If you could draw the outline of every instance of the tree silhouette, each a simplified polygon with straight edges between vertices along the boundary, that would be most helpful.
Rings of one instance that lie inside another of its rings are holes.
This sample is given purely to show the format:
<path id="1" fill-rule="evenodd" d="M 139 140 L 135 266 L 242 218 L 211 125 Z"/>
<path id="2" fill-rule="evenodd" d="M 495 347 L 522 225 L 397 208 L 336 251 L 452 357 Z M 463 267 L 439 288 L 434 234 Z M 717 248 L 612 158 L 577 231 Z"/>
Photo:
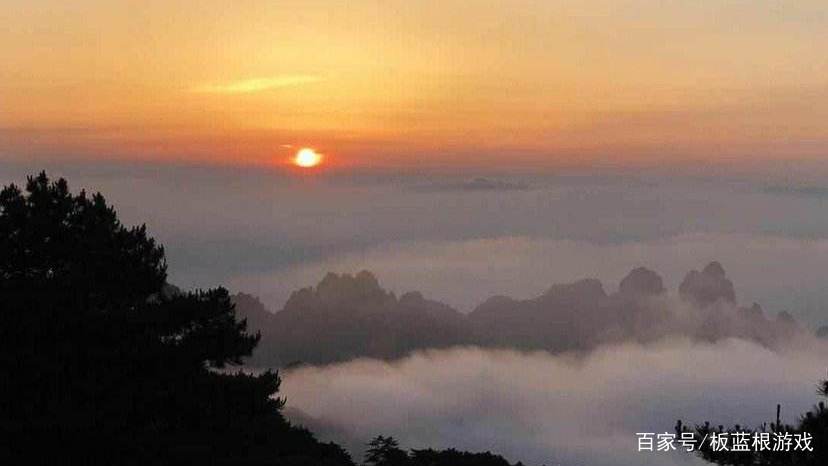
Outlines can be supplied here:
<path id="1" fill-rule="evenodd" d="M 502 457 L 489 452 L 479 453 L 472 453 L 451 449 L 439 451 L 431 449 L 425 450 L 412 450 L 411 455 L 412 464 L 418 466 L 512 466 L 509 462 Z M 522 466 L 522 463 L 518 463 L 514 466 Z"/>
<path id="2" fill-rule="evenodd" d="M 691 427 L 685 426 L 680 419 L 675 428 L 677 435 L 690 434 L 698 446 L 696 453 L 705 460 L 711 463 L 723 465 L 746 466 L 823 466 L 828 464 L 828 410 L 823 402 L 819 402 L 814 408 L 800 417 L 795 425 L 789 425 L 781 422 L 779 414 L 780 405 L 777 405 L 777 417 L 775 421 L 766 423 L 755 429 L 748 429 L 738 425 L 728 428 L 721 425 L 713 427 L 709 422 Z M 735 451 L 731 448 L 723 449 L 714 449 L 710 439 L 723 434 L 729 439 L 734 438 L 734 434 L 746 434 L 751 440 L 749 451 Z M 792 442 L 788 447 L 782 446 L 775 452 L 776 437 L 792 439 L 804 434 L 810 436 L 807 449 Z M 756 448 L 753 443 L 754 434 L 768 433 L 771 439 L 770 448 Z M 818 393 L 828 398 L 828 380 L 820 382 Z"/>
<path id="3" fill-rule="evenodd" d="M 0 464 L 154 464 L 209 463 L 213 464 L 352 465 L 349 456 L 336 445 L 319 443 L 308 431 L 291 426 L 279 412 L 285 401 L 274 397 L 281 381 L 275 371 L 254 375 L 229 370 L 252 352 L 260 336 L 246 333 L 246 321 L 238 321 L 226 290 L 221 288 L 187 293 L 176 292 L 166 284 L 165 250 L 148 236 L 145 226 L 125 228 L 101 195 L 70 194 L 66 180 L 50 181 L 44 172 L 29 178 L 24 191 L 12 184 L 0 192 L 0 393 Z"/>
<path id="4" fill-rule="evenodd" d="M 408 455 L 404 450 L 400 449 L 397 441 L 392 437 L 384 437 L 380 435 L 369 442 L 365 457 L 365 464 L 371 466 L 406 466 L 411 464 Z"/>
<path id="5" fill-rule="evenodd" d="M 370 466 L 513 466 L 502 457 L 489 452 L 479 453 L 462 452 L 454 449 L 442 450 L 427 449 L 423 450 L 413 450 L 409 453 L 401 449 L 397 441 L 392 437 L 384 437 L 380 435 L 368 443 L 368 448 L 365 455 L 365 465 Z M 523 466 L 520 462 L 514 466 Z"/>

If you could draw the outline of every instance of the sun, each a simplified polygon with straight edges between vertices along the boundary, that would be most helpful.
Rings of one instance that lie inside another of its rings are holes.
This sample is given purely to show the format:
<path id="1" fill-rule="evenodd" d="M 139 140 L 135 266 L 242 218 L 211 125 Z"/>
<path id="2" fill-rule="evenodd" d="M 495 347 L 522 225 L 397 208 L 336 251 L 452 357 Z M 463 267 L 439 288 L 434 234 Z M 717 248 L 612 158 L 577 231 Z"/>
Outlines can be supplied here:
<path id="1" fill-rule="evenodd" d="M 309 168 L 314 167 L 320 164 L 322 160 L 322 156 L 314 150 L 310 148 L 303 148 L 298 151 L 294 157 L 293 162 L 295 165 L 304 168 Z"/>

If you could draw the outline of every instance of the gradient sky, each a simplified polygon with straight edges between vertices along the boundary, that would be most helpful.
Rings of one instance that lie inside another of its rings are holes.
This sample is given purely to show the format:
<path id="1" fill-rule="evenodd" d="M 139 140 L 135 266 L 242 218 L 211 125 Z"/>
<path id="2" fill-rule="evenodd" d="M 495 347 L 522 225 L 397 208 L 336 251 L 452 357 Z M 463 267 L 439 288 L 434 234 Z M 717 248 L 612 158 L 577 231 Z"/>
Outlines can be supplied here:
<path id="1" fill-rule="evenodd" d="M 314 146 L 339 166 L 478 167 L 661 164 L 676 162 L 772 159 L 819 159 L 828 145 L 828 4 L 821 0 L 779 1 L 602 0 L 514 1 L 393 0 L 379 1 L 111 1 L 0 0 L 0 157 L 191 160 L 225 163 L 281 164 L 298 146 Z"/>

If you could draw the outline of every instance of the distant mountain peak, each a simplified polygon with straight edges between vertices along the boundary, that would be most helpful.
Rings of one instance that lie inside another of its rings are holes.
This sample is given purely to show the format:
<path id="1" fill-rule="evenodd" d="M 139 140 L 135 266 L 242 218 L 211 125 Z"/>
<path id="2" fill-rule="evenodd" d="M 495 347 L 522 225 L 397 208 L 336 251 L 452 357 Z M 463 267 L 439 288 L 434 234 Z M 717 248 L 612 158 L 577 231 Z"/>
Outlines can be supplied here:
<path id="1" fill-rule="evenodd" d="M 735 291 L 733 284 L 726 276 L 724 269 L 720 263 L 716 262 L 711 262 L 700 272 L 693 270 L 686 275 L 679 288 L 679 294 L 685 300 L 703 307 L 708 306 L 720 301 L 730 304 L 735 304 L 736 300 Z"/>
<path id="2" fill-rule="evenodd" d="M 619 288 L 621 294 L 633 296 L 641 296 L 658 295 L 666 292 L 662 278 L 655 272 L 644 267 L 637 267 L 631 271 L 628 275 L 624 277 L 620 283 Z"/>
<path id="3" fill-rule="evenodd" d="M 663 281 L 657 273 L 644 267 L 634 268 L 621 280 L 618 291 L 608 295 L 599 279 L 589 278 L 553 285 L 541 295 L 527 299 L 516 299 L 506 296 L 491 296 L 468 314 L 463 314 L 441 302 L 429 299 L 417 291 L 403 293 L 398 300 L 394 294 L 383 289 L 375 275 L 367 271 L 350 274 L 327 273 L 316 286 L 303 288 L 292 294 L 282 311 L 270 315 L 258 299 L 240 293 L 235 300 L 241 315 L 247 317 L 252 329 L 262 331 L 262 342 L 255 356 L 260 364 L 283 364 L 298 360 L 313 364 L 336 362 L 361 357 L 395 359 L 416 350 L 463 345 L 552 351 L 586 351 L 603 344 L 627 341 L 645 343 L 673 336 L 712 341 L 728 338 L 743 338 L 772 348 L 803 333 L 791 315 L 784 312 L 774 319 L 767 318 L 760 306 L 741 307 L 737 306 L 733 285 L 719 262 L 712 262 L 702 269 L 689 272 L 679 287 L 679 298 L 687 304 L 672 308 L 680 303 L 675 297 L 661 300 L 639 299 L 666 294 Z"/>

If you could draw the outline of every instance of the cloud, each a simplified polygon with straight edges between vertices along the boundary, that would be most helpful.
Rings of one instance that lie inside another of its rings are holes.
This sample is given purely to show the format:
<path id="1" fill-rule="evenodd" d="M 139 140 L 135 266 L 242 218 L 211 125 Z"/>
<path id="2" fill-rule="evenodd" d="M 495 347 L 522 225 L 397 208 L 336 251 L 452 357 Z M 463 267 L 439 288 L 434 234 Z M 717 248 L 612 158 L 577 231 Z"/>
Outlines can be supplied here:
<path id="1" fill-rule="evenodd" d="M 478 177 L 473 179 L 457 182 L 442 182 L 418 185 L 412 189 L 425 192 L 432 191 L 525 191 L 532 188 L 528 183 L 520 181 L 518 182 L 487 178 L 483 177 Z"/>
<path id="2" fill-rule="evenodd" d="M 790 422 L 816 402 L 815 384 L 824 374 L 825 348 L 797 351 L 774 352 L 744 341 L 729 340 L 714 344 L 694 344 L 685 340 L 648 346 L 624 345 L 603 348 L 585 357 L 464 348 L 422 352 L 393 363 L 370 360 L 359 360 L 333 366 L 301 368 L 284 372 L 283 391 L 294 418 L 313 427 L 320 425 L 330 438 L 352 445 L 357 455 L 367 439 L 379 434 L 396 436 L 405 447 L 454 447 L 471 450 L 490 450 L 529 464 L 610 466 L 685 465 L 704 464 L 689 455 L 637 454 L 635 432 L 671 432 L 677 418 L 689 422 L 738 423 L 751 426 L 773 419 L 777 402 L 783 405 L 783 419 Z"/>
<path id="3" fill-rule="evenodd" d="M 828 187 L 803 185 L 777 185 L 767 187 L 762 191 L 769 194 L 793 196 L 805 198 L 824 199 L 828 198 Z"/>
<path id="4" fill-rule="evenodd" d="M 199 93 L 222 94 L 243 94 L 261 92 L 279 88 L 295 86 L 323 81 L 322 77 L 311 75 L 282 75 L 280 76 L 248 79 L 221 84 L 216 84 L 202 85 L 194 88 L 193 91 Z"/>
<path id="5" fill-rule="evenodd" d="M 353 272 L 367 268 L 381 277 L 385 287 L 398 293 L 413 289 L 467 312 L 488 295 L 504 294 L 520 298 L 535 296 L 553 284 L 594 276 L 612 288 L 631 269 L 641 265 L 660 272 L 668 289 L 675 290 L 685 273 L 712 260 L 721 260 L 738 287 L 737 296 L 742 303 L 759 302 L 769 311 L 789 310 L 800 320 L 815 328 L 825 323 L 828 294 L 823 275 L 828 266 L 828 218 L 819 199 L 763 192 L 767 185 L 828 186 L 818 166 L 798 165 L 790 180 L 732 178 L 729 170 L 714 178 L 639 172 L 629 175 L 618 172 L 526 176 L 514 173 L 477 173 L 420 174 L 367 172 L 320 176 L 310 183 L 273 170 L 228 166 L 39 162 L 37 169 L 46 168 L 54 176 L 67 176 L 73 187 L 104 192 L 127 224 L 147 223 L 152 234 L 167 247 L 171 280 L 184 288 L 221 286 L 258 295 L 273 310 L 283 306 L 292 290 L 314 284 L 328 271 Z M 527 183 L 531 190 L 417 191 L 412 186 L 468 180 L 477 177 Z M 25 164 L 1 160 L 0 175 L 5 182 L 19 182 L 34 171 L 29 160 Z M 792 167 L 779 167 L 776 173 L 788 173 Z M 294 141 L 280 138 L 275 144 Z"/>

